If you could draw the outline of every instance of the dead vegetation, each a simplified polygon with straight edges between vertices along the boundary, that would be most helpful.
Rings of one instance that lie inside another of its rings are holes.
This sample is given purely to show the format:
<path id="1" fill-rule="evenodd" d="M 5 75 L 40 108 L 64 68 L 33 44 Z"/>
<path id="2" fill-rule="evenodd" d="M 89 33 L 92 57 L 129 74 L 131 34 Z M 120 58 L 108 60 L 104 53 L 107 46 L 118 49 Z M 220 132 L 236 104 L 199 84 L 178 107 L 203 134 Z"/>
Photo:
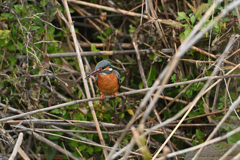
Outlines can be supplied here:
<path id="1" fill-rule="evenodd" d="M 0 146 L 0 159 L 141 159 L 199 159 L 203 158 L 229 159 L 233 158 L 238 159 L 239 155 L 238 143 L 240 135 L 238 109 L 240 100 L 239 95 L 240 89 L 238 85 L 239 77 L 239 42 L 240 22 L 239 9 L 240 1 L 206 1 L 202 0 L 146 1 L 135 0 L 131 1 L 116 1 L 106 0 L 102 1 L 54 0 L 29 1 L 25 0 L 19 1 L 7 0 L 0 3 L 0 98 L 1 133 Z M 93 79 L 85 80 L 86 75 L 94 69 L 96 63 L 104 58 L 110 61 L 115 69 L 120 71 L 122 84 L 116 99 L 111 96 L 105 96 L 104 101 L 100 100 L 99 92 Z"/>

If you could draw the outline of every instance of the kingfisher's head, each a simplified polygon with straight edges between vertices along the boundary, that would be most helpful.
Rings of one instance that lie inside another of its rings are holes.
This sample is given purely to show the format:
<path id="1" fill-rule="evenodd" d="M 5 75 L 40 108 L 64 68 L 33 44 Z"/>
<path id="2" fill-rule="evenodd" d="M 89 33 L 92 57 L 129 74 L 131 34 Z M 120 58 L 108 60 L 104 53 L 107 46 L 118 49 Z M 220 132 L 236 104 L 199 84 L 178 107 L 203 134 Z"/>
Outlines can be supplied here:
<path id="1" fill-rule="evenodd" d="M 111 63 L 110 62 L 106 60 L 101 60 L 103 61 L 98 62 L 94 71 L 85 77 L 86 79 L 90 78 L 90 77 L 95 75 L 98 74 L 102 74 L 104 75 L 112 73 Z"/>

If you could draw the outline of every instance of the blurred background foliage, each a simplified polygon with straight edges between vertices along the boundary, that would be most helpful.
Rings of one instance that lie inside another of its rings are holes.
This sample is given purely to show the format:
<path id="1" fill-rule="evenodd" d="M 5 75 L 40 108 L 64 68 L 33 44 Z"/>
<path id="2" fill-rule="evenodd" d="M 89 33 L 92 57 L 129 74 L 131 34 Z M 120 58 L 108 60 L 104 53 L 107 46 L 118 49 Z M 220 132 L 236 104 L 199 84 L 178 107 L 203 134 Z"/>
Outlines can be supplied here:
<path id="1" fill-rule="evenodd" d="M 61 16 L 65 15 L 65 11 L 60 1 L 51 0 L 31 1 L 24 0 L 20 1 L 6 0 L 0 6 L 0 91 L 1 103 L 11 106 L 24 112 L 43 108 L 79 99 L 85 98 L 85 93 L 76 57 L 68 57 L 52 58 L 47 55 L 54 53 L 66 53 L 74 51 L 71 35 L 68 27 Z M 212 0 L 201 0 L 199 4 L 193 4 L 193 1 L 180 1 L 176 5 L 175 1 L 167 1 L 165 6 L 169 13 L 167 18 L 164 12 L 164 8 L 158 0 L 155 7 L 158 18 L 166 19 L 168 23 L 162 24 L 162 30 L 166 43 L 163 42 L 163 37 L 159 36 L 156 27 L 151 23 L 140 30 L 137 37 L 138 50 L 148 49 L 152 52 L 141 53 L 141 59 L 148 86 L 150 88 L 158 76 L 174 54 L 176 49 L 188 35 L 212 3 Z M 79 5 L 84 12 L 85 16 L 80 16 L 76 8 L 76 4 L 72 3 L 70 7 L 77 37 L 84 51 L 111 51 L 120 50 L 117 43 L 123 46 L 122 50 L 132 50 L 132 37 L 139 27 L 141 19 L 136 17 L 128 16 Z M 193 48 L 186 53 L 172 75 L 169 83 L 183 82 L 210 75 L 212 71 L 211 66 L 215 59 L 202 53 L 207 52 L 215 56 L 222 52 L 231 35 L 240 32 L 237 22 L 237 14 L 235 9 L 213 26 L 195 46 L 198 50 Z M 110 99 L 105 101 L 94 101 L 94 107 L 99 121 L 109 123 L 126 125 L 140 103 L 145 93 L 129 96 L 119 97 L 114 100 Z M 118 92 L 125 92 L 129 89 L 140 89 L 144 88 L 138 67 L 138 63 L 135 54 L 117 55 L 111 56 L 107 55 L 89 56 L 85 57 L 93 70 L 98 61 L 107 58 L 120 73 L 122 78 L 122 85 L 126 88 L 121 88 Z M 175 115 L 193 99 L 203 86 L 205 82 L 197 82 L 188 87 L 184 93 L 180 92 L 188 85 L 182 85 L 165 89 L 161 98 L 155 106 L 163 121 Z M 188 117 L 189 118 L 208 113 L 204 105 L 208 105 L 208 111 L 212 112 L 227 109 L 238 96 L 240 89 L 237 82 L 240 78 L 234 78 L 228 86 L 229 95 L 226 95 L 226 87 L 223 81 L 220 85 L 216 101 L 216 107 L 212 108 L 215 98 L 216 87 L 207 93 L 197 104 Z M 59 109 L 55 109 L 47 113 L 41 113 L 32 115 L 39 119 L 94 121 L 87 103 L 81 103 Z M 50 132 L 56 135 L 41 134 L 55 143 L 69 150 L 74 156 L 88 158 L 93 157 L 103 159 L 102 148 L 93 146 L 62 138 L 57 135 L 66 135 L 62 132 Z M 204 142 L 207 136 L 212 131 L 212 127 L 181 127 L 177 135 L 191 140 L 185 140 L 173 137 L 172 142 L 176 150 L 181 149 Z M 44 154 L 46 159 L 52 159 L 59 154 L 56 150 L 43 143 L 32 138 L 31 149 L 35 154 Z M 150 137 L 148 146 L 151 153 L 154 153 L 165 140 L 163 134 L 157 134 Z M 141 4 L 141 0 L 128 1 L 118 0 L 114 3 L 119 8 L 126 10 L 131 10 Z M 239 126 L 232 121 L 237 117 L 233 114 L 222 129 L 223 134 Z M 114 134 L 103 134 L 106 144 L 112 147 L 120 133 Z M 219 5 L 211 18 L 206 21 L 202 28 L 211 22 L 223 9 L 230 0 Z M 91 133 L 74 133 L 100 144 L 98 134 Z M 186 124 L 200 123 L 207 124 L 211 123 L 206 116 L 205 117 L 188 120 Z M 69 127 L 65 126 L 61 128 L 72 130 L 93 131 L 95 128 L 81 127 L 74 125 Z M 158 122 L 154 114 L 152 113 L 146 126 L 150 127 Z M 98 18 L 101 14 L 100 21 L 106 24 L 95 22 L 100 30 L 90 23 L 88 19 Z M 239 64 L 239 55 L 235 54 L 228 60 L 235 64 Z M 236 143 L 240 138 L 235 135 L 228 138 L 228 143 Z M 125 138 L 120 147 L 127 145 L 132 137 L 130 133 Z M 167 109 L 162 109 L 180 93 L 179 100 L 171 104 Z M 222 67 L 219 76 L 230 70 L 227 65 Z M 14 115 L 2 107 L 1 111 L 5 116 Z M 210 116 L 216 124 L 222 115 Z M 106 131 L 116 131 L 120 128 L 101 128 Z M 51 128 L 46 125 L 34 125 L 38 128 Z M 13 150 L 9 144 L 3 144 L 9 149 L 8 154 Z M 12 130 L 11 126 L 6 124 L 3 129 Z M 141 6 L 133 11 L 141 14 Z M 163 49 L 170 49 L 170 52 L 164 54 Z M 142 24 L 146 23 L 149 20 L 143 19 Z M 25 138 L 23 146 L 29 142 Z M 96 94 L 100 95 L 95 84 Z M 99 4 L 98 0 L 89 2 Z M 110 5 L 104 1 L 102 5 Z M 236 51 L 237 45 L 231 50 Z M 170 101 L 164 98 L 170 96 Z M 106 27 L 111 24 L 114 28 Z M 101 48 L 95 44 L 102 44 Z M 172 7 L 172 13 L 168 9 Z M 135 123 L 137 125 L 139 121 L 137 119 Z M 134 149 L 138 149 L 137 144 Z"/>

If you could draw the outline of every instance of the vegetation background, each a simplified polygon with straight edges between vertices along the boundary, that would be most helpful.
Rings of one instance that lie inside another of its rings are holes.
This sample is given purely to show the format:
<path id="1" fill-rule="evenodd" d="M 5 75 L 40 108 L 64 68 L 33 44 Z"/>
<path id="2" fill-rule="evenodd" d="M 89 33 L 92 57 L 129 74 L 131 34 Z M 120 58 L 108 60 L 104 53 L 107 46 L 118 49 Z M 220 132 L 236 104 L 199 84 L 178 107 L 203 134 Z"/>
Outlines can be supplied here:
<path id="1" fill-rule="evenodd" d="M 164 159 L 168 158 L 179 159 L 217 159 L 239 158 L 239 146 L 240 134 L 238 109 L 240 88 L 239 83 L 239 38 L 240 30 L 239 1 L 229 0 L 220 1 L 208 0 L 150 0 L 146 1 L 136 0 L 127 1 L 123 0 L 94 0 L 88 1 L 68 0 L 0 0 L 0 120 L 1 124 L 0 135 L 0 159 L 7 159 L 55 159 Z M 104 59 L 110 60 L 113 68 L 120 72 L 122 84 L 116 99 L 111 96 L 105 96 L 104 100 L 100 100 L 100 95 L 94 80 L 84 80 L 85 75 L 94 70 L 96 63 Z"/>

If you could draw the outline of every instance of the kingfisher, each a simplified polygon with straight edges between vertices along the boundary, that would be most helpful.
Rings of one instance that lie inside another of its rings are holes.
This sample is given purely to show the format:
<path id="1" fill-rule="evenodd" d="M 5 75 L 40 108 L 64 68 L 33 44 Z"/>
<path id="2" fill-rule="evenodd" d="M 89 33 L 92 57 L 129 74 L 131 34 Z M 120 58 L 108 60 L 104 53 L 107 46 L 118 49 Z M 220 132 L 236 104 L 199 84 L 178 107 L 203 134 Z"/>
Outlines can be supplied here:
<path id="1" fill-rule="evenodd" d="M 103 95 L 110 95 L 114 94 L 115 97 L 117 97 L 117 95 L 116 93 L 120 87 L 121 82 L 121 78 L 119 73 L 115 70 L 112 69 L 111 64 L 110 62 L 106 60 L 101 60 L 103 61 L 98 62 L 94 71 L 85 77 L 85 79 L 87 79 L 91 77 L 96 75 L 96 79 L 97 85 L 100 91 L 101 95 L 101 99 L 103 99 Z"/>

